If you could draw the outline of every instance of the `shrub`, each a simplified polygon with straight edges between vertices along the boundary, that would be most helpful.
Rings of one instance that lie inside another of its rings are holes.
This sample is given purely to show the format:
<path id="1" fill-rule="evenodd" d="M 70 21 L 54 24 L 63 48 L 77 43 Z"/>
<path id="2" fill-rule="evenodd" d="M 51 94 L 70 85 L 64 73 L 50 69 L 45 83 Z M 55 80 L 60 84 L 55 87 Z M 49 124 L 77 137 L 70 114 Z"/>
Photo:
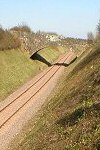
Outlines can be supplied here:
<path id="1" fill-rule="evenodd" d="M 5 50 L 19 48 L 21 44 L 20 45 L 20 40 L 19 39 L 14 37 L 10 32 L 11 31 L 5 30 L 1 27 L 0 28 L 0 50 Z"/>
<path id="2" fill-rule="evenodd" d="M 30 27 L 26 25 L 18 25 L 20 26 L 16 26 L 10 29 L 12 30 L 20 32 L 26 32 L 31 33 L 32 32 Z"/>

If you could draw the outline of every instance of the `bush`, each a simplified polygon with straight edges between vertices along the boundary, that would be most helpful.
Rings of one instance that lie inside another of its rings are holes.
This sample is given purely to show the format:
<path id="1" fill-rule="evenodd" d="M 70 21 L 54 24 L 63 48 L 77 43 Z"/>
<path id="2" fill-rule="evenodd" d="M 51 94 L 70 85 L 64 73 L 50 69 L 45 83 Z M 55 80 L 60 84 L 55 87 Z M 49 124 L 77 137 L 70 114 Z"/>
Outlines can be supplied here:
<path id="1" fill-rule="evenodd" d="M 0 41 L 2 39 L 4 35 L 4 31 L 2 27 L 0 27 Z"/>
<path id="2" fill-rule="evenodd" d="M 14 37 L 10 32 L 11 31 L 5 30 L 1 27 L 0 28 L 0 50 L 5 50 L 19 48 L 21 44 L 20 45 L 20 40 L 19 39 Z"/>
<path id="3" fill-rule="evenodd" d="M 30 27 L 29 27 L 26 25 L 18 25 L 20 26 L 16 26 L 12 28 L 11 29 L 11 30 L 21 32 L 26 32 L 31 33 L 32 32 Z"/>

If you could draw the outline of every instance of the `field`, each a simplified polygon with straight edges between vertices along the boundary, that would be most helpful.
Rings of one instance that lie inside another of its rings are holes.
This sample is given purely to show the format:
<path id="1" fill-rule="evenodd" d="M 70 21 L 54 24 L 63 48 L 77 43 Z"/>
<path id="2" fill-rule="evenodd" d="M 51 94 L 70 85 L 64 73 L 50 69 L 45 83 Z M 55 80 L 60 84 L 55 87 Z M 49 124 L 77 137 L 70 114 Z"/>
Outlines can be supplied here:
<path id="1" fill-rule="evenodd" d="M 49 103 L 45 104 L 43 108 L 36 117 L 35 119 L 33 118 L 25 127 L 22 134 L 18 136 L 10 146 L 14 150 L 99 150 L 100 148 L 100 100 L 100 48 L 94 48 L 93 50 L 87 51 L 82 54 L 76 61 L 67 68 L 66 67 L 65 73 L 59 83 L 57 87 L 53 93 L 48 99 Z"/>
<path id="2" fill-rule="evenodd" d="M 27 53 L 23 52 L 18 49 L 14 50 L 8 50 L 0 51 L 0 101 L 2 100 L 18 88 L 33 77 L 38 73 L 44 69 L 48 66 L 44 64 L 43 63 L 36 60 L 31 60 L 29 55 Z M 58 48 L 53 47 L 49 47 L 44 49 L 42 50 L 44 51 L 39 52 L 39 54 L 51 63 L 57 59 L 61 54 L 65 52 L 63 48 L 58 47 Z"/>

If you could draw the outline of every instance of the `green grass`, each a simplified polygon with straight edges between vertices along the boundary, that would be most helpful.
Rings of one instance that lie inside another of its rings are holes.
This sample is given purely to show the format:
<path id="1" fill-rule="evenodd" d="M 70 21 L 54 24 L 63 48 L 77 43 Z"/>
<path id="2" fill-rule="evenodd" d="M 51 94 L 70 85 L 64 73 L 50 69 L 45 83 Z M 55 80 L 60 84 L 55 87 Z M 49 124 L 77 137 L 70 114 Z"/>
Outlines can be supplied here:
<path id="1" fill-rule="evenodd" d="M 15 144 L 13 141 L 13 148 L 10 147 L 10 149 L 17 150 L 99 150 L 100 148 L 100 100 L 100 49 L 96 49 L 89 52 L 85 53 L 75 62 L 67 68 L 61 82 L 59 84 L 59 88 L 55 91 L 53 96 L 50 99 L 49 103 L 44 106 L 43 110 L 40 111 L 40 115 L 37 116 L 37 118 L 32 120 L 26 125 L 25 130 L 23 128 L 23 133 L 22 137 L 16 138 Z"/>
<path id="2" fill-rule="evenodd" d="M 20 49 L 15 49 L 17 50 L 10 50 L 0 51 L 0 100 L 2 100 L 6 97 L 12 92 L 14 91 L 20 86 L 36 75 L 38 73 L 46 67 L 46 65 L 36 60 L 37 61 L 33 61 L 30 59 L 28 54 L 19 50 Z M 41 56 L 45 57 L 49 62 L 53 62 L 55 60 L 65 51 L 60 48 L 50 47 L 47 48 L 40 52 Z"/>
<path id="3" fill-rule="evenodd" d="M 45 58 L 51 63 L 56 59 L 54 58 L 56 58 L 61 54 L 63 54 L 66 50 L 64 48 L 60 47 L 51 47 L 53 48 L 50 47 L 46 48 L 38 53 Z"/>

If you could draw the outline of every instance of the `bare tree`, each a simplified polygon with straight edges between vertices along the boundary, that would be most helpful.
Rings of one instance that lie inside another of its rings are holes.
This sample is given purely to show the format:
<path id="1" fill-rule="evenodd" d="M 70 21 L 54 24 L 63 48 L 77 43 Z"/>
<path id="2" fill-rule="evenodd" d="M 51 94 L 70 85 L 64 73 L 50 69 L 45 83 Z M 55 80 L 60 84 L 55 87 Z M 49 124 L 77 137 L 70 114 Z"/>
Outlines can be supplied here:
<path id="1" fill-rule="evenodd" d="M 99 20 L 97 28 L 98 33 L 100 34 L 100 20 Z"/>
<path id="2" fill-rule="evenodd" d="M 100 19 L 97 26 L 97 29 L 96 40 L 100 39 Z"/>
<path id="3" fill-rule="evenodd" d="M 93 43 L 94 41 L 94 36 L 92 32 L 88 32 L 87 37 L 87 39 L 89 43 Z"/>
<path id="4" fill-rule="evenodd" d="M 30 32 L 32 32 L 31 29 L 27 24 L 23 23 L 23 24 L 16 26 L 10 29 L 11 30 L 22 32 L 32 33 Z"/>

